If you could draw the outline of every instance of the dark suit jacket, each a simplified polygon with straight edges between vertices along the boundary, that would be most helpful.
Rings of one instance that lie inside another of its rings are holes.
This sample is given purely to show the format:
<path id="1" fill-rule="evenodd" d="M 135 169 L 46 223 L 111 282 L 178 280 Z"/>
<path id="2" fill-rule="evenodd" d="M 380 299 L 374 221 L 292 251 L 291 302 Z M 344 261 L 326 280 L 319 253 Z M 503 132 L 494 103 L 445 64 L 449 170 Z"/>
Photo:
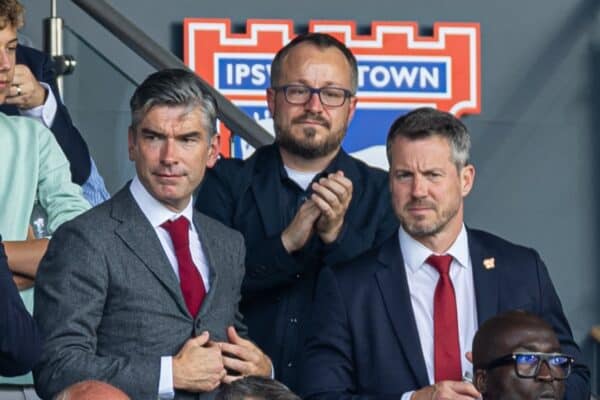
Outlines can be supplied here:
<path id="1" fill-rule="evenodd" d="M 308 399 L 398 399 L 402 393 L 421 388 L 429 384 L 410 298 L 404 264 L 397 233 L 380 247 L 345 265 L 322 271 L 315 299 L 314 320 L 305 351 L 306 356 L 302 378 L 302 392 Z M 488 233 L 468 229 L 468 237 L 474 277 L 475 297 L 479 325 L 498 313 L 514 309 L 523 309 L 538 315 L 553 326 L 561 343 L 562 351 L 581 361 L 581 353 L 574 341 L 560 302 L 544 264 L 534 250 L 512 244 Z M 589 370 L 583 365 L 578 363 L 567 383 L 567 400 L 589 400 Z M 495 257 L 495 269 L 484 269 L 483 259 Z"/>
<path id="2" fill-rule="evenodd" d="M 226 328 L 236 324 L 242 335 L 246 334 L 238 309 L 243 274 L 244 244 L 240 234 L 199 213 L 194 213 L 193 220 L 210 267 L 210 289 L 196 318 L 190 317 L 176 277 L 153 228 L 140 209 L 126 186 L 110 200 L 69 222 L 62 225 L 54 235 L 40 266 L 36 281 L 34 316 L 46 340 L 40 362 L 34 369 L 35 387 L 42 398 L 49 399 L 62 389 L 85 378 L 106 381 L 122 389 L 134 399 L 157 399 L 161 356 L 175 355 L 187 340 L 208 330 L 213 340 L 227 341 Z M 175 399 L 213 398 L 213 392 L 201 396 L 178 392 Z"/>
<path id="3" fill-rule="evenodd" d="M 12 275 L 9 270 L 6 256 L 0 235 L 0 375 L 7 376 L 15 376 L 24 374 L 31 370 L 41 351 L 41 342 L 33 319 L 26 309 L 12 280 Z"/>
<path id="4" fill-rule="evenodd" d="M 86 182 L 90 174 L 91 168 L 91 161 L 88 147 L 80 133 L 74 125 L 68 112 L 60 97 L 56 82 L 54 63 L 48 55 L 35 49 L 21 45 L 17 45 L 16 60 L 17 64 L 24 64 L 29 68 L 37 80 L 49 84 L 57 103 L 57 109 L 53 123 L 50 128 L 70 163 L 71 174 L 73 182 L 81 185 Z M 8 115 L 20 115 L 18 108 L 16 106 L 7 104 L 0 104 L 0 111 Z"/>
<path id="5" fill-rule="evenodd" d="M 277 145 L 260 147 L 248 160 L 226 159 L 220 160 L 214 168 L 208 172 L 202 184 L 196 205 L 197 209 L 217 219 L 242 233 L 246 242 L 246 275 L 244 279 L 241 309 L 248 327 L 250 337 L 271 357 L 275 367 L 275 376 L 295 391 L 298 372 L 297 364 L 305 337 L 305 327 L 312 300 L 317 275 L 322 266 L 347 261 L 374 246 L 381 244 L 399 225 L 390 205 L 387 176 L 384 171 L 370 167 L 342 151 L 333 162 L 353 183 L 352 199 L 345 217 L 345 226 L 341 235 L 334 244 L 324 247 L 322 252 L 313 252 L 304 249 L 288 255 L 279 237 L 286 226 L 284 215 L 290 211 L 281 206 L 281 177 L 282 164 Z"/>

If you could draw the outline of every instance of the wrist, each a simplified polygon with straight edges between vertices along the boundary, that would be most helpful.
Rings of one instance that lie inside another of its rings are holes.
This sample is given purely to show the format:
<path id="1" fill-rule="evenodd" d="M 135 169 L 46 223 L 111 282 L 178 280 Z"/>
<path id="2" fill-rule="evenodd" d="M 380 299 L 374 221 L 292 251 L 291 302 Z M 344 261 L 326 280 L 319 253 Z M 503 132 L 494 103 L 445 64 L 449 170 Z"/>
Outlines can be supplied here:
<path id="1" fill-rule="evenodd" d="M 329 230 L 330 231 L 320 233 L 321 240 L 326 244 L 330 244 L 336 241 L 340 234 L 342 230 L 343 226 L 343 220 L 338 226 L 334 228 Z"/>

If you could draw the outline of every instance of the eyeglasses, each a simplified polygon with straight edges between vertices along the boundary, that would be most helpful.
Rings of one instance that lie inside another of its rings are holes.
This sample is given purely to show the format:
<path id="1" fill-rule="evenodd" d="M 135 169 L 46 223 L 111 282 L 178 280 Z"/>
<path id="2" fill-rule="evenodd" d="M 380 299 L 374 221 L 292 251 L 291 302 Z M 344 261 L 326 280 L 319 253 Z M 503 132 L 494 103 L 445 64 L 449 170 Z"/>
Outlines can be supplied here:
<path id="1" fill-rule="evenodd" d="M 564 380 L 570 375 L 574 358 L 565 354 L 557 353 L 527 352 L 517 352 L 496 359 L 483 366 L 482 369 L 489 370 L 507 364 L 514 363 L 516 374 L 521 378 L 535 378 L 538 376 L 542 363 L 545 362 L 549 369 L 551 376 L 556 380 Z"/>
<path id="2" fill-rule="evenodd" d="M 283 91 L 286 101 L 291 104 L 298 105 L 303 105 L 310 101 L 313 94 L 317 93 L 322 104 L 329 107 L 340 107 L 345 103 L 346 99 L 353 96 L 352 92 L 344 88 L 332 87 L 313 88 L 305 85 L 284 85 L 271 88 L 276 91 Z"/>

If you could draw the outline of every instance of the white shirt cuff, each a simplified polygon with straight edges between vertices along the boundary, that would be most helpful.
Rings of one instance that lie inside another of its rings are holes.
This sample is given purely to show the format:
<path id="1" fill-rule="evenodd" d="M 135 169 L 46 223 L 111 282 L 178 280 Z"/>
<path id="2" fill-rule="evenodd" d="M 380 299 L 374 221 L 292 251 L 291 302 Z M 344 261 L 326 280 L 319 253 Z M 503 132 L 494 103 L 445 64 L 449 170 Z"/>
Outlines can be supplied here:
<path id="1" fill-rule="evenodd" d="M 158 398 L 162 400 L 169 400 L 174 398 L 175 394 L 173 386 L 172 361 L 172 356 L 162 356 L 161 360 L 159 386 Z"/>
<path id="2" fill-rule="evenodd" d="M 410 400 L 412 395 L 415 392 L 413 391 L 409 391 L 411 392 L 404 393 L 401 398 L 401 400 Z"/>
<path id="3" fill-rule="evenodd" d="M 34 118 L 41 122 L 48 128 L 52 126 L 57 110 L 57 101 L 50 87 L 47 83 L 43 82 L 38 82 L 46 89 L 47 93 L 46 100 L 44 104 L 30 109 L 19 109 L 19 111 L 22 115 Z"/>

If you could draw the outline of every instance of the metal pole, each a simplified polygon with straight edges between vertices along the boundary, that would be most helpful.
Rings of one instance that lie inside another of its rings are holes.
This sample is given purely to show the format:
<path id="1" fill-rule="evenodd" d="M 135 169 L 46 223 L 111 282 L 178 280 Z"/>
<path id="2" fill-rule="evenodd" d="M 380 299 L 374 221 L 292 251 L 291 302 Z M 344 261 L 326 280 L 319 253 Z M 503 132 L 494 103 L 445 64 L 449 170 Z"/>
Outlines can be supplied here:
<path id="1" fill-rule="evenodd" d="M 51 0 L 51 16 L 44 20 L 44 27 L 45 31 L 44 40 L 44 49 L 46 53 L 50 54 L 51 57 L 62 56 L 63 54 L 63 20 L 57 16 L 57 0 Z M 57 85 L 62 98 L 63 93 L 63 78 L 61 74 L 56 77 Z"/>
<path id="2" fill-rule="evenodd" d="M 130 21 L 117 11 L 104 0 L 71 0 L 78 6 L 151 65 L 158 69 L 173 68 L 180 68 L 189 69 L 180 59 L 162 47 Z M 200 77 L 203 88 L 215 98 L 219 108 L 218 116 L 233 133 L 242 137 L 255 148 L 272 142 L 273 138 L 268 132 Z"/>

